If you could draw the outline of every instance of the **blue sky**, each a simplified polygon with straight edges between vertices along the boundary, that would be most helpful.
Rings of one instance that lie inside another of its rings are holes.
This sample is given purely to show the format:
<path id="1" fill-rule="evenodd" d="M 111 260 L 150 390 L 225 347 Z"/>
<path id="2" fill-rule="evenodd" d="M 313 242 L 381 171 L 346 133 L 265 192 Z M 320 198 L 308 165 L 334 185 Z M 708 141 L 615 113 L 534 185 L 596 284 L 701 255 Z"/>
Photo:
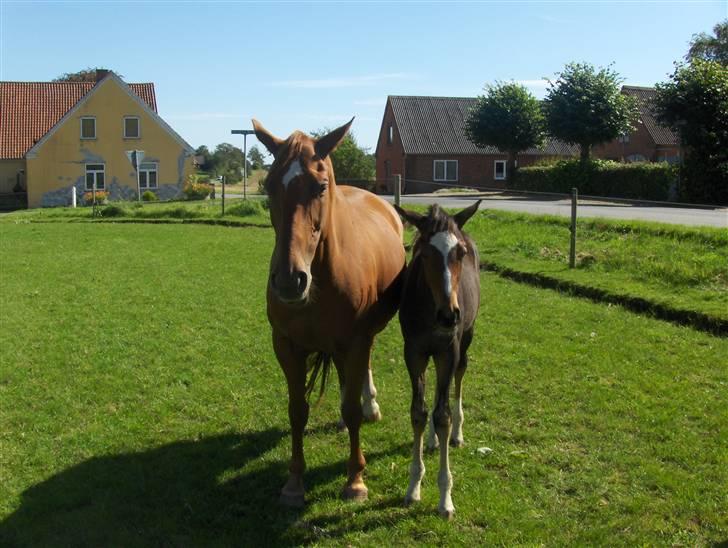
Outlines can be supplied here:
<path id="1" fill-rule="evenodd" d="M 293 129 L 312 130 L 340 125 L 356 114 L 354 132 L 361 145 L 374 148 L 387 95 L 476 96 L 485 84 L 497 80 L 522 81 L 539 97 L 546 91 L 542 77 L 551 77 L 569 61 L 584 61 L 603 66 L 611 63 L 630 85 L 652 85 L 667 78 L 694 33 L 710 31 L 715 23 L 728 17 L 728 0 L 686 1 L 375 2 L 115 2 L 111 1 L 43 2 L 0 0 L 0 80 L 46 81 L 66 72 L 97 66 L 112 68 L 129 82 L 155 82 L 159 112 L 193 147 L 229 142 L 241 146 L 239 137 L 230 136 L 230 128 L 247 128 L 254 116 L 276 134 L 286 137 Z"/>

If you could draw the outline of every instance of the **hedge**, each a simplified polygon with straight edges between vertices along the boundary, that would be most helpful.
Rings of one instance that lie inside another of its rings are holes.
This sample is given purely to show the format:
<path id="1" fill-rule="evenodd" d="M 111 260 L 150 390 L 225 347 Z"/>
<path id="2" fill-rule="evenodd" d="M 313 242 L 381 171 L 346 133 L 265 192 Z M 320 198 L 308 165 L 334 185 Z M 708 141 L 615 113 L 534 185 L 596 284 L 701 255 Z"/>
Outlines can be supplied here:
<path id="1" fill-rule="evenodd" d="M 556 163 L 519 168 L 516 173 L 512 185 L 514 189 L 544 192 L 570 193 L 572 188 L 577 188 L 580 194 L 586 195 L 649 200 L 671 200 L 671 188 L 675 189 L 677 181 L 677 169 L 666 163 L 624 163 L 602 160 L 592 160 L 585 162 L 576 159 L 560 161 Z"/>

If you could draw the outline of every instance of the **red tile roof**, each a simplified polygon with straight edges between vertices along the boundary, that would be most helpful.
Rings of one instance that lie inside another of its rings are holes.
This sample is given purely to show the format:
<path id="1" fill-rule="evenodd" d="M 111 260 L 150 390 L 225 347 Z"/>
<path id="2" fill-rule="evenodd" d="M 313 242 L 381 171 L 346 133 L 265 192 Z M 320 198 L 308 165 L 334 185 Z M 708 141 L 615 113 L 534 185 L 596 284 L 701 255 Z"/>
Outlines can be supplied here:
<path id="1" fill-rule="evenodd" d="M 26 152 L 39 140 L 73 107 L 94 87 L 95 82 L 0 82 L 0 159 L 12 159 L 23 158 Z M 154 83 L 133 83 L 128 86 L 156 113 L 157 109 L 154 87 Z"/>

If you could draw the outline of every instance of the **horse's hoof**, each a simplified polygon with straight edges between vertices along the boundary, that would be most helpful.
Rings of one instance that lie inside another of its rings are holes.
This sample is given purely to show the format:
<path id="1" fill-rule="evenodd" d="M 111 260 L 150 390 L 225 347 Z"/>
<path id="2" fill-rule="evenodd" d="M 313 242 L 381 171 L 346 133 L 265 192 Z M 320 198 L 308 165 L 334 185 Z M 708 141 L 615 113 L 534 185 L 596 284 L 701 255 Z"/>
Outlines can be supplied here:
<path id="1" fill-rule="evenodd" d="M 429 441 L 426 445 L 425 450 L 429 453 L 431 453 L 439 449 L 439 443 L 430 444 Z"/>
<path id="2" fill-rule="evenodd" d="M 346 432 L 348 429 L 343 419 L 343 418 L 337 422 L 336 427 L 338 432 Z"/>
<path id="3" fill-rule="evenodd" d="M 378 422 L 382 419 L 382 415 L 378 408 L 377 410 L 376 410 L 372 413 L 368 415 L 365 415 L 364 418 L 365 422 L 371 423 Z"/>
<path id="4" fill-rule="evenodd" d="M 305 503 L 304 497 L 304 493 L 288 492 L 283 490 L 280 496 L 279 501 L 281 505 L 291 508 L 302 508 Z"/>
<path id="5" fill-rule="evenodd" d="M 410 506 L 416 503 L 419 503 L 421 499 L 420 498 L 416 498 L 412 496 L 407 495 L 404 500 L 405 507 L 406 506 Z"/>
<path id="6" fill-rule="evenodd" d="M 447 521 L 451 521 L 453 519 L 454 515 L 454 508 L 447 509 L 445 508 L 441 508 L 438 510 L 440 515 L 443 519 Z"/>
<path id="7" fill-rule="evenodd" d="M 356 485 L 346 485 L 342 492 L 342 499 L 349 501 L 360 502 L 366 501 L 368 497 L 368 490 L 365 485 L 363 483 Z"/>
<path id="8" fill-rule="evenodd" d="M 464 441 L 463 439 L 459 439 L 451 438 L 450 441 L 450 446 L 454 448 L 459 448 L 464 446 Z"/>

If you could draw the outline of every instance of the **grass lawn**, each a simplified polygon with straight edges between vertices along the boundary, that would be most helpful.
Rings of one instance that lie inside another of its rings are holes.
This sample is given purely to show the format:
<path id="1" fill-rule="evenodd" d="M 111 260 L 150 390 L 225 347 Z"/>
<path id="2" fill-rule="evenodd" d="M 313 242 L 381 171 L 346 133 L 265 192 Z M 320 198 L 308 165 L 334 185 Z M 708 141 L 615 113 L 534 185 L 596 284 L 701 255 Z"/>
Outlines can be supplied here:
<path id="1" fill-rule="evenodd" d="M 728 340 L 594 303 L 483 274 L 483 303 L 465 386 L 465 447 L 452 452 L 456 517 L 450 524 L 437 517 L 436 456 L 428 456 L 422 504 L 406 509 L 401 503 L 407 484 L 411 435 L 409 411 L 410 390 L 396 321 L 378 338 L 373 365 L 384 420 L 362 430 L 370 500 L 358 506 L 337 499 L 344 477 L 347 436 L 336 432 L 338 397 L 333 387 L 312 414 L 306 439 L 308 506 L 300 512 L 279 508 L 276 496 L 286 477 L 289 446 L 285 383 L 271 350 L 263 297 L 273 233 L 270 229 L 175 225 L 4 222 L 0 227 L 2 297 L 0 303 L 0 545 L 211 545 L 330 544 L 337 545 L 534 544 L 699 545 L 728 541 L 728 406 Z M 483 456 L 478 447 L 493 449 Z"/>

